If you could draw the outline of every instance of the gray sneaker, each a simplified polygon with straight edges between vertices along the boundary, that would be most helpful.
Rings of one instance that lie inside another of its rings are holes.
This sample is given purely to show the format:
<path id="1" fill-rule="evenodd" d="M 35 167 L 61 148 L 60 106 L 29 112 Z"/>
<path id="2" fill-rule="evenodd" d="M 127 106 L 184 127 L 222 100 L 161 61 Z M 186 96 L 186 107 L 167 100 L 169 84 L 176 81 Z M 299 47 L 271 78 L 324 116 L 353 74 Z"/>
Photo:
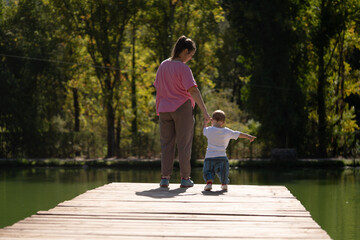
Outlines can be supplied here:
<path id="1" fill-rule="evenodd" d="M 193 187 L 194 183 L 190 178 L 186 179 L 182 178 L 181 180 L 181 184 L 180 187 L 182 188 L 186 188 Z"/>
<path id="2" fill-rule="evenodd" d="M 169 179 L 165 178 L 161 178 L 160 185 L 160 187 L 164 188 L 168 188 L 169 186 Z"/>

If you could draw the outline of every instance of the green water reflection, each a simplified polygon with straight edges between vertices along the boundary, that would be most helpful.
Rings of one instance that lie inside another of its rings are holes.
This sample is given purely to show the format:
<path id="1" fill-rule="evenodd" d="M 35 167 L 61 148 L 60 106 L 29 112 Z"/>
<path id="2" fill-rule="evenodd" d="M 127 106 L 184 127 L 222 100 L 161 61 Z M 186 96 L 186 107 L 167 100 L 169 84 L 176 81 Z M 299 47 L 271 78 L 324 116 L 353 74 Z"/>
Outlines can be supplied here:
<path id="1" fill-rule="evenodd" d="M 311 214 L 314 220 L 334 239 L 356 240 L 360 233 L 359 223 L 360 209 L 360 169 L 302 169 L 298 170 L 232 169 L 230 173 L 231 184 L 282 185 L 286 186 Z M 36 168 L 32 169 L 0 169 L 0 228 L 10 225 L 35 213 L 40 210 L 47 210 L 66 200 L 69 200 L 86 191 L 111 182 L 157 182 L 160 174 L 159 169 L 130 169 L 126 170 L 112 169 L 73 169 L 51 168 Z M 203 184 L 201 169 L 193 169 L 192 177 L 197 184 Z M 179 178 L 177 170 L 172 178 L 176 183 Z"/>

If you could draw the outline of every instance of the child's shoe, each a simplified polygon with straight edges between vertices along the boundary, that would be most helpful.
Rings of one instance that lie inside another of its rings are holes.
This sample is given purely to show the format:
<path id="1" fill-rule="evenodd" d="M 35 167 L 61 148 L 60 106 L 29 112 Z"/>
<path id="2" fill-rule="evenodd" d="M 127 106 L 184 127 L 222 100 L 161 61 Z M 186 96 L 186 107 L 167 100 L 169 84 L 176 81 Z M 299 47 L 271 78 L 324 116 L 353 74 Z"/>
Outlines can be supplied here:
<path id="1" fill-rule="evenodd" d="M 211 191 L 212 187 L 212 182 L 208 181 L 207 184 L 204 189 L 206 191 Z"/>
<path id="2" fill-rule="evenodd" d="M 221 187 L 222 190 L 227 191 L 228 189 L 228 185 L 226 184 L 222 184 Z"/>
<path id="3" fill-rule="evenodd" d="M 169 186 L 169 179 L 165 178 L 161 178 L 160 185 L 161 188 L 168 188 Z"/>
<path id="4" fill-rule="evenodd" d="M 180 187 L 183 188 L 193 187 L 194 183 L 190 178 L 190 177 L 187 179 L 183 178 L 181 179 L 181 183 Z"/>

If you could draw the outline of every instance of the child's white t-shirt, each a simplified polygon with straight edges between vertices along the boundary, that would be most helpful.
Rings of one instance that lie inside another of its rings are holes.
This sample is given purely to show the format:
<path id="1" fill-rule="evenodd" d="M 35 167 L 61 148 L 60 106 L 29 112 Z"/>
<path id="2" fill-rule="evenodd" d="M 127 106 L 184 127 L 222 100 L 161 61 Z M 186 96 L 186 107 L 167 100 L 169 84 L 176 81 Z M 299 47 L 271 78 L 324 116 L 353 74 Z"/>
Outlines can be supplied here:
<path id="1" fill-rule="evenodd" d="M 222 157 L 227 156 L 226 153 L 226 149 L 231 138 L 232 139 L 237 139 L 239 136 L 241 132 L 232 130 L 228 128 L 221 128 L 210 126 L 212 127 L 207 127 L 203 129 L 203 133 L 205 137 L 206 136 L 208 141 L 208 145 L 206 153 L 205 158 Z"/>

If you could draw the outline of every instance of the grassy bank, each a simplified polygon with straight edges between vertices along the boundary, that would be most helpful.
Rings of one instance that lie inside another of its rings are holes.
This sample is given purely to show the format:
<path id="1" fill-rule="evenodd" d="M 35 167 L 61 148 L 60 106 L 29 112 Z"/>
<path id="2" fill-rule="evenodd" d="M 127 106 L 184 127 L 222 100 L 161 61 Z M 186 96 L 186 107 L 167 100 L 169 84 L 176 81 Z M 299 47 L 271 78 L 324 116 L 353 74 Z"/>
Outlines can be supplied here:
<path id="1" fill-rule="evenodd" d="M 105 167 L 128 168 L 160 167 L 161 164 L 159 159 L 64 159 L 52 158 L 50 159 L 0 159 L 0 167 Z M 231 167 L 263 168 L 274 167 L 282 167 L 293 168 L 306 167 L 329 168 L 358 167 L 360 166 L 360 159 L 303 159 L 284 161 L 273 161 L 269 159 L 257 159 L 253 160 L 243 159 L 239 160 L 235 159 L 231 159 L 229 162 Z M 193 167 L 202 167 L 203 163 L 203 160 L 197 160 L 193 162 Z M 178 162 L 175 162 L 175 166 L 178 166 Z"/>

